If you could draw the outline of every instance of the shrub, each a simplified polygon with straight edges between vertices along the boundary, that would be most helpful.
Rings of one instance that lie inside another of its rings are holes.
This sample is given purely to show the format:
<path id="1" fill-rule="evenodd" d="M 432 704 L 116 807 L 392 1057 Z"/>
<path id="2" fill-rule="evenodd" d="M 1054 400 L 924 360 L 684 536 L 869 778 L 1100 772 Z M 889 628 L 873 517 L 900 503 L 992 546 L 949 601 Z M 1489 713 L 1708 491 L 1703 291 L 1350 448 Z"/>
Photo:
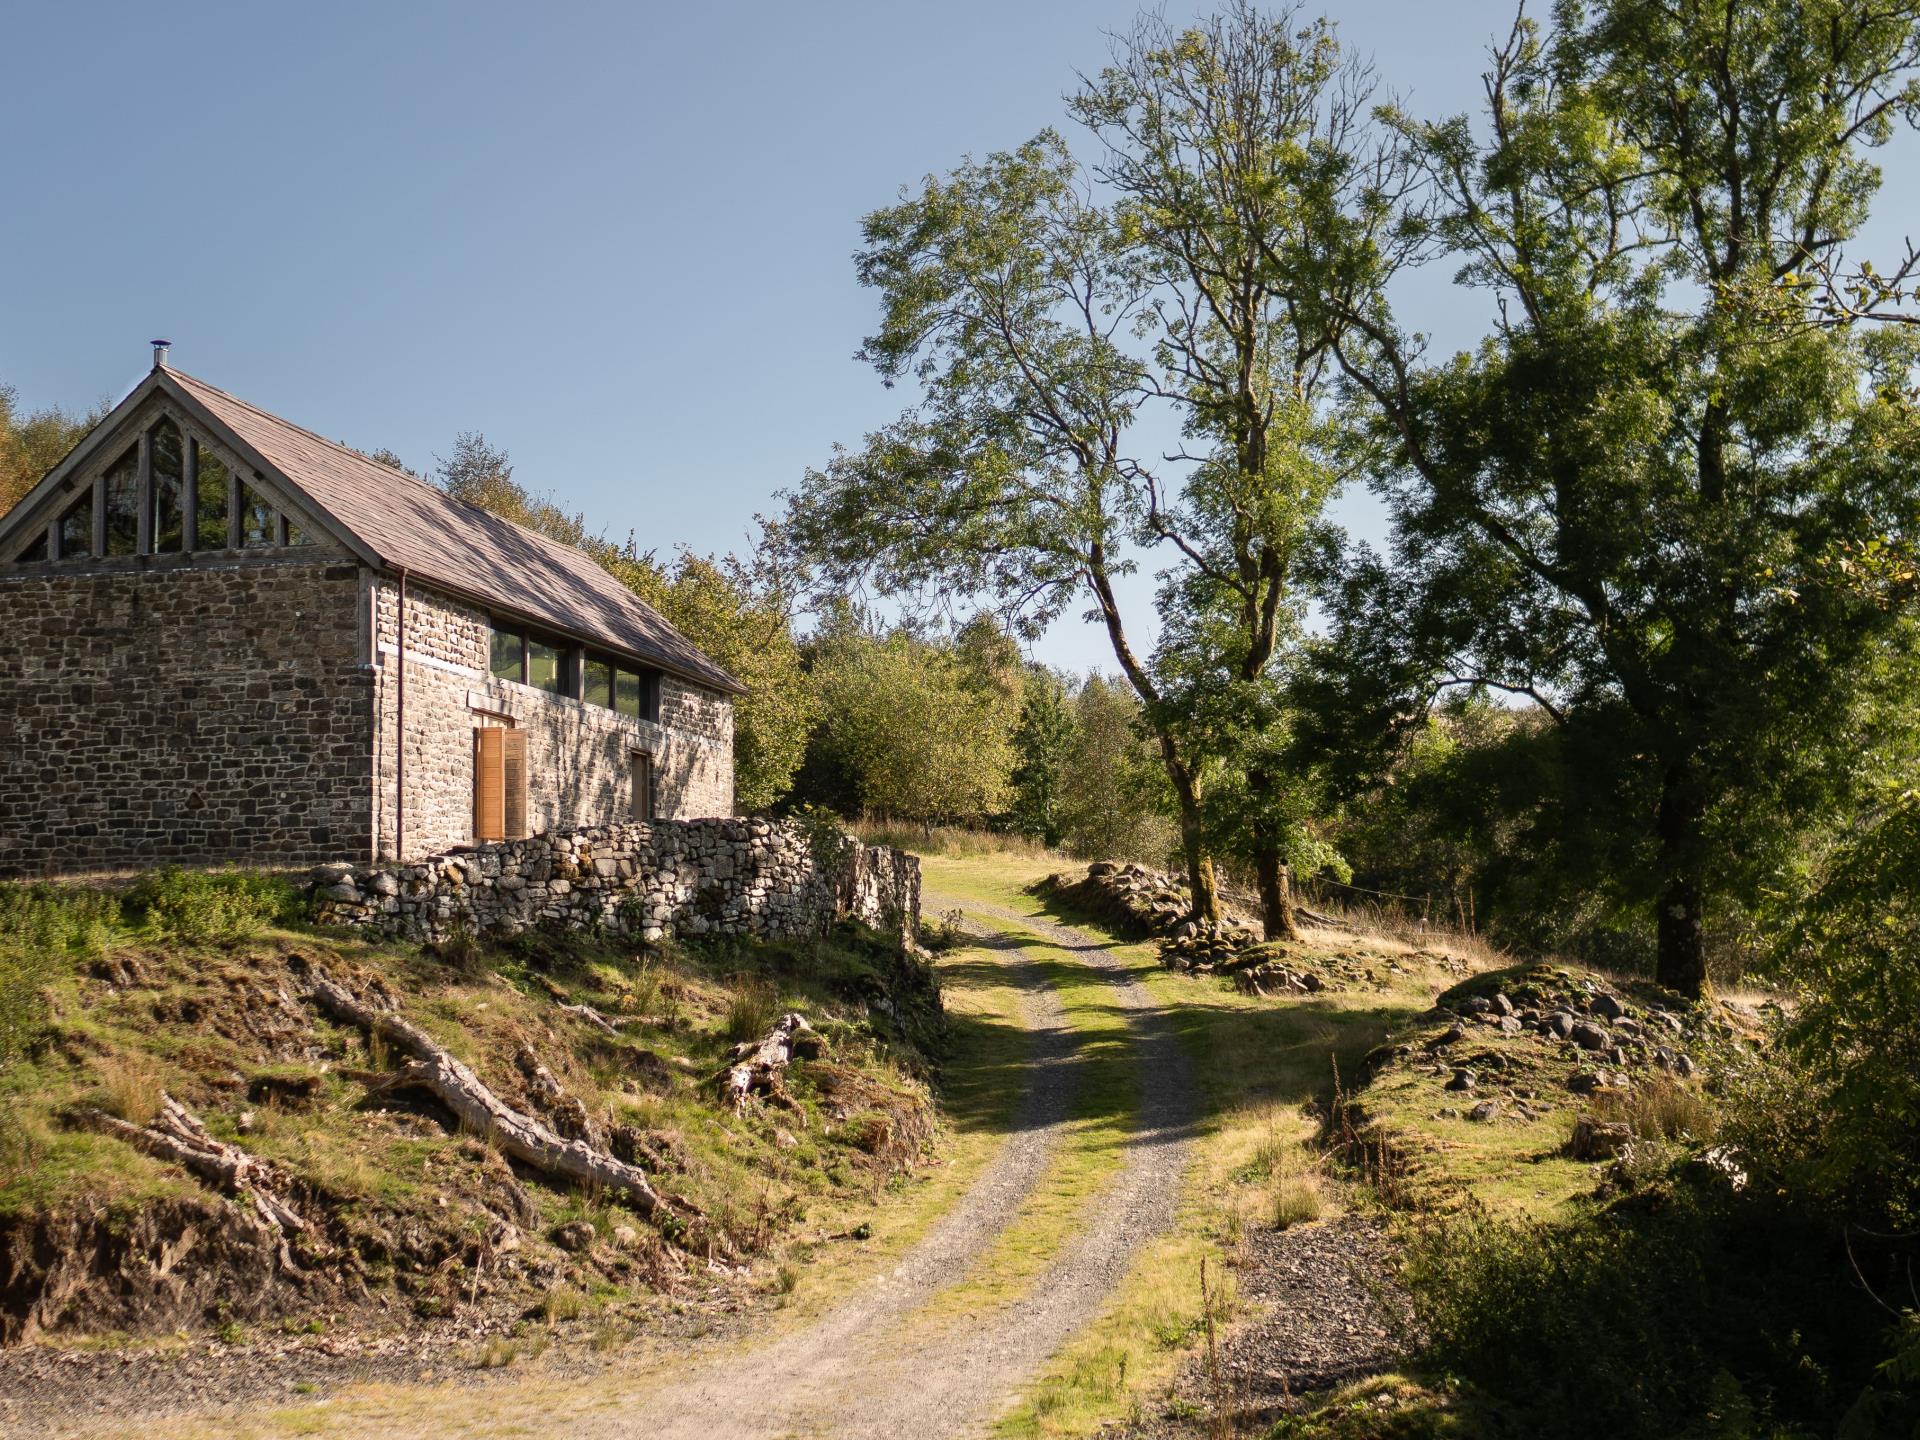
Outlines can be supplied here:
<path id="1" fill-rule="evenodd" d="M 120 911 L 118 899 L 104 892 L 45 884 L 0 884 L 0 1066 L 19 1059 L 46 1021 L 45 988 L 79 963 L 103 957 L 117 934 Z"/>
<path id="2" fill-rule="evenodd" d="M 121 906 L 117 898 L 106 892 L 49 884 L 0 884 L 0 948 L 18 948 L 59 954 L 86 961 L 103 956 L 118 932 Z"/>
<path id="3" fill-rule="evenodd" d="M 268 926 L 297 917 L 299 903 L 295 888 L 282 877 L 247 871 L 200 872 L 167 867 L 144 876 L 127 897 L 128 912 L 143 917 L 144 928 L 153 938 L 188 943 L 223 942 L 251 937 Z"/>
<path id="4" fill-rule="evenodd" d="M 1557 1437 L 1706 1434 L 1830 1433 L 1831 1422 L 1870 1381 L 1885 1316 L 1854 1282 L 1845 1249 L 1820 1215 L 1790 1208 L 1777 1197 L 1670 1181 L 1656 1191 L 1567 1224 L 1502 1223 L 1476 1211 L 1426 1226 L 1411 1245 L 1408 1270 L 1417 1327 L 1428 1336 L 1429 1360 L 1499 1401 L 1517 1434 Z M 1743 1412 L 1753 1418 L 1749 1429 L 1712 1427 Z"/>
<path id="5" fill-rule="evenodd" d="M 1774 956 L 1775 969 L 1798 989 L 1798 1003 L 1782 1034 L 1790 1069 L 1775 1072 L 1773 1105 L 1787 1102 L 1818 1118 L 1818 1123 L 1774 1137 L 1791 1142 L 1780 1157 L 1790 1182 L 1817 1190 L 1845 1213 L 1876 1230 L 1907 1231 L 1920 1226 L 1920 793 L 1908 792 L 1890 803 L 1881 821 L 1834 856 L 1799 919 Z"/>

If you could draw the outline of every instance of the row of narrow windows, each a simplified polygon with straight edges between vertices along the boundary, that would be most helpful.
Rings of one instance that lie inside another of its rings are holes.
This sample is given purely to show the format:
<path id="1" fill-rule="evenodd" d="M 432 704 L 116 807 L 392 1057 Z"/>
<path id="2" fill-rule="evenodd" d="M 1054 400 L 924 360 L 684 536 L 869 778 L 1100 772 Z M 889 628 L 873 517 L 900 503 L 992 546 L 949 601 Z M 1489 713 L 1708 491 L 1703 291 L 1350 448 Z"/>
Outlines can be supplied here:
<path id="1" fill-rule="evenodd" d="M 168 419 L 162 419 L 147 431 L 147 473 L 143 482 L 138 441 L 108 468 L 97 485 L 86 485 L 48 533 L 41 533 L 18 558 L 21 562 L 305 545 L 311 539 L 211 451 Z"/>
<path id="2" fill-rule="evenodd" d="M 547 640 L 516 628 L 494 625 L 491 636 L 491 673 L 497 678 L 515 681 L 637 718 L 659 722 L 660 676 L 658 671 L 638 669 L 625 662 L 556 640 Z"/>

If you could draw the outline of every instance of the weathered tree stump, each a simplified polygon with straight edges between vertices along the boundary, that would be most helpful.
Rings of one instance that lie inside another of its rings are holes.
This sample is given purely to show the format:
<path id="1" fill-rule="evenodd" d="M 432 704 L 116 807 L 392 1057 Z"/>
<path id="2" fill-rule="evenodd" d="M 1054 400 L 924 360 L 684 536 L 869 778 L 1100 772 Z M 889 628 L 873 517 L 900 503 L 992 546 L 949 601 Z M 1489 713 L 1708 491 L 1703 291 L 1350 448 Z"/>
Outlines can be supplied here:
<path id="1" fill-rule="evenodd" d="M 737 1112 L 752 1095 L 758 1094 L 797 1112 L 798 1107 L 781 1085 L 780 1076 L 794 1058 L 817 1058 L 825 1052 L 825 1040 L 797 1011 L 784 1014 L 764 1038 L 735 1046 L 733 1063 L 716 1077 L 721 1094 Z"/>

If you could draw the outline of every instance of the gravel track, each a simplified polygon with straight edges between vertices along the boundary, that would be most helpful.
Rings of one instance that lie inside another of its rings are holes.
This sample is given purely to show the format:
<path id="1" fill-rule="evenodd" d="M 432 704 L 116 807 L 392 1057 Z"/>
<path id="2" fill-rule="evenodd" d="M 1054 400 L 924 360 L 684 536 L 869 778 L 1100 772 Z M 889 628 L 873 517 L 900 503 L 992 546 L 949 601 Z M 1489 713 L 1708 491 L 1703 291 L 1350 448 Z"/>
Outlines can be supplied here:
<path id="1" fill-rule="evenodd" d="M 1099 939 L 1074 929 L 978 902 L 962 904 L 968 915 L 1016 925 L 1108 976 L 1133 1030 L 1143 1083 L 1139 1125 L 1113 1182 L 1091 1201 L 1085 1226 L 1025 1296 L 937 1324 L 911 1325 L 912 1308 L 963 1278 L 1041 1176 L 1068 1109 L 1066 1087 L 1048 1081 L 1076 1047 L 1057 1000 L 1043 982 L 1028 989 L 1029 1023 L 1036 1027 L 1036 1063 L 1023 1108 L 1043 1133 L 1031 1139 L 1024 1125 L 996 1164 L 938 1228 L 910 1254 L 888 1284 L 849 1302 L 811 1327 L 720 1368 L 624 1406 L 581 1434 L 669 1439 L 720 1434 L 741 1437 L 794 1435 L 952 1437 L 975 1433 L 998 1414 L 1059 1347 L 1099 1312 L 1143 1245 L 1172 1226 L 1196 1107 L 1190 1065 L 1164 1014 Z"/>

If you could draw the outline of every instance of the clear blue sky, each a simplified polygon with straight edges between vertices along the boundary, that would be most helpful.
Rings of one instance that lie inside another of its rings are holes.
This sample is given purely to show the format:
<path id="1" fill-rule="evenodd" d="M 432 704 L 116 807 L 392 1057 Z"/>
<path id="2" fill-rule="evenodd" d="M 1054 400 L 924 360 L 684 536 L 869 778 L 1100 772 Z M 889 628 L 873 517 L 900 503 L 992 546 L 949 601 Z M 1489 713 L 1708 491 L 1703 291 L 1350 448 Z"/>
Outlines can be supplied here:
<path id="1" fill-rule="evenodd" d="M 29 407 L 115 399 L 147 369 L 149 337 L 170 336 L 176 366 L 361 449 L 390 448 L 423 472 L 463 428 L 510 450 L 520 481 L 643 546 L 738 549 L 778 489 L 896 413 L 900 400 L 850 357 L 876 314 L 850 265 L 861 215 L 964 154 L 1006 147 L 1061 119 L 1060 97 L 1140 8 L 1129 0 L 657 5 L 418 3 L 14 5 L 0 50 L 0 133 L 7 137 L 5 255 L 0 267 L 0 375 Z M 1345 36 L 1419 112 L 1446 114 L 1475 104 L 1486 40 L 1512 16 L 1506 0 L 1334 3 Z M 1406 298 L 1416 320 L 1451 346 L 1472 341 L 1476 306 L 1436 267 Z M 1055 664 L 1113 667 L 1100 634 L 1069 618 L 1037 650 Z M 1378 532 L 1365 495 L 1341 502 L 1356 531 Z M 1912 205 L 1884 195 L 1882 225 Z"/>

